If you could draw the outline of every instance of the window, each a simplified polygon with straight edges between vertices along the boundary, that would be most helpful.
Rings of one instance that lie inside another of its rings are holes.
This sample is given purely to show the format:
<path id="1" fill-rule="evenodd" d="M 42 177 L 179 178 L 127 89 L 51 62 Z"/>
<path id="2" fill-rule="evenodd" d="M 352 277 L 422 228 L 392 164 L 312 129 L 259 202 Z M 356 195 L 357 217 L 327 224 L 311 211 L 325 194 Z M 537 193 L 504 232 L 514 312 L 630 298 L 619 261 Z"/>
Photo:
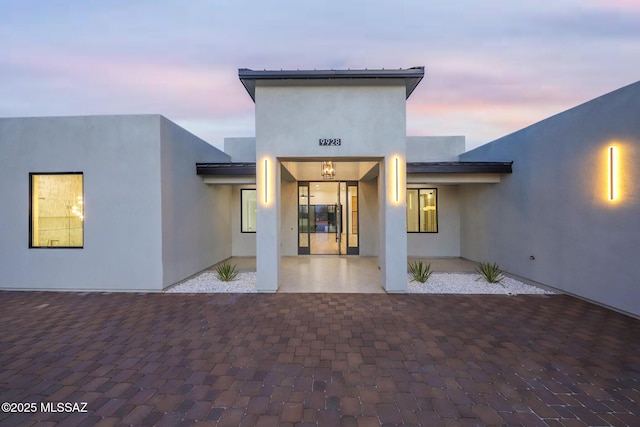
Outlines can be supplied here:
<path id="1" fill-rule="evenodd" d="M 70 173 L 30 173 L 30 248 L 83 248 L 84 209 L 83 174 L 76 172 Z"/>
<path id="2" fill-rule="evenodd" d="M 407 189 L 406 209 L 407 217 L 407 232 L 438 233 L 437 214 L 437 189 L 433 188 L 427 188 L 425 189 Z"/>
<path id="3" fill-rule="evenodd" d="M 256 233 L 256 218 L 257 198 L 256 189 L 241 189 L 241 232 L 246 233 Z"/>

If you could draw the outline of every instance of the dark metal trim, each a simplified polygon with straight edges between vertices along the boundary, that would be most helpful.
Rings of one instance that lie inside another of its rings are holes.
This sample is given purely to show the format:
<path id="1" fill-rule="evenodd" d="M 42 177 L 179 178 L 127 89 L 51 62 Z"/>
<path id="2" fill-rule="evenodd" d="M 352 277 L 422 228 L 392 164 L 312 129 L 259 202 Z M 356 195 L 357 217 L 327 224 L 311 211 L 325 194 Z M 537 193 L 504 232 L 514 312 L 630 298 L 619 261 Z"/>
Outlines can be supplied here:
<path id="1" fill-rule="evenodd" d="M 502 173 L 500 174 L 512 173 L 512 166 L 513 162 L 407 162 L 406 170 L 408 174 L 418 174 L 441 173 L 449 174 L 460 173 Z"/>
<path id="2" fill-rule="evenodd" d="M 406 170 L 408 174 L 419 174 L 442 173 L 446 174 L 465 173 L 491 173 L 512 174 L 512 162 L 407 162 Z M 203 176 L 255 176 L 256 172 L 256 163 L 234 163 L 229 162 L 225 163 L 196 163 L 197 174 Z"/>
<path id="3" fill-rule="evenodd" d="M 308 220 L 309 214 L 310 199 L 307 197 L 307 239 L 308 246 L 304 247 L 300 247 L 300 187 L 307 187 L 307 196 L 311 193 L 309 189 L 310 183 L 307 181 L 298 181 L 297 190 L 297 222 L 296 227 L 297 237 L 298 255 L 310 255 L 310 232 Z"/>
<path id="4" fill-rule="evenodd" d="M 256 176 L 256 163 L 228 163 L 196 163 L 197 174 L 203 176 Z"/>
<path id="5" fill-rule="evenodd" d="M 345 245 L 346 249 L 347 255 L 359 255 L 360 241 L 360 194 L 359 181 L 341 181 L 346 183 L 345 188 L 346 196 L 345 194 L 347 212 L 346 219 L 346 238 L 347 240 Z M 350 216 L 349 208 L 351 208 L 351 202 L 349 199 L 349 187 L 355 186 L 357 193 L 357 211 L 358 232 L 356 235 L 356 247 L 349 247 L 349 236 L 348 229 L 351 221 Z"/>
<path id="6" fill-rule="evenodd" d="M 253 70 L 245 68 L 239 68 L 238 75 L 240 80 L 250 96 L 255 103 L 255 88 L 257 80 L 298 80 L 321 79 L 404 79 L 406 87 L 406 98 L 408 98 L 420 82 L 424 76 L 424 66 L 418 66 L 406 69 L 391 69 L 337 70 Z"/>
<path id="7" fill-rule="evenodd" d="M 410 77 L 422 77 L 424 74 L 424 66 L 418 66 L 405 69 L 350 69 L 346 70 L 342 69 L 322 70 L 253 70 L 246 68 L 239 68 L 239 78 L 266 79 L 302 79 L 319 78 L 323 79 L 332 78 L 387 78 Z"/>

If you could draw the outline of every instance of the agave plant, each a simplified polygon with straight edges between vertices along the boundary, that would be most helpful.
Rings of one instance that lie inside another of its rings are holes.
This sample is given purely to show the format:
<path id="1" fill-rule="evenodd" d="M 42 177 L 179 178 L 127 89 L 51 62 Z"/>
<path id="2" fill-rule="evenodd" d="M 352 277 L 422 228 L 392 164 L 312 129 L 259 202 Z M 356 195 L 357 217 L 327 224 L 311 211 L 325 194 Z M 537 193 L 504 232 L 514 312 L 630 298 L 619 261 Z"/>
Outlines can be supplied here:
<path id="1" fill-rule="evenodd" d="M 409 264 L 409 270 L 412 277 L 411 281 L 415 281 L 417 282 L 424 283 L 428 280 L 432 273 L 431 268 L 431 264 L 429 263 L 425 264 L 421 261 L 415 261 Z"/>
<path id="2" fill-rule="evenodd" d="M 225 261 L 224 262 L 216 266 L 216 275 L 219 280 L 227 282 L 235 279 L 239 273 L 236 269 L 236 265 L 231 265 L 229 262 Z"/>
<path id="3" fill-rule="evenodd" d="M 483 278 L 489 283 L 497 283 L 501 284 L 504 279 L 502 272 L 497 263 L 480 262 L 476 268 L 476 272 L 481 276 L 477 280 Z"/>

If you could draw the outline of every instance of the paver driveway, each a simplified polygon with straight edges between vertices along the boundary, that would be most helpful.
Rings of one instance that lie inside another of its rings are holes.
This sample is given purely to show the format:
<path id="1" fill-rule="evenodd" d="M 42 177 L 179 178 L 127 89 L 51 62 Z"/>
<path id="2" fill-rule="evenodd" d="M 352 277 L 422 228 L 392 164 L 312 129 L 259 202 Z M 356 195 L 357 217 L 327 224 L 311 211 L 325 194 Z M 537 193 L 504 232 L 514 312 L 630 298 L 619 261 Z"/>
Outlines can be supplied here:
<path id="1" fill-rule="evenodd" d="M 36 413 L 16 414 L 0 413 L 1 425 L 246 425 L 327 425 L 331 426 L 410 425 L 523 425 L 530 426 L 640 425 L 640 321 L 567 296 L 514 296 L 306 294 L 135 294 L 0 292 L 0 402 L 37 402 Z M 41 412 L 42 402 L 87 402 L 86 413 Z"/>

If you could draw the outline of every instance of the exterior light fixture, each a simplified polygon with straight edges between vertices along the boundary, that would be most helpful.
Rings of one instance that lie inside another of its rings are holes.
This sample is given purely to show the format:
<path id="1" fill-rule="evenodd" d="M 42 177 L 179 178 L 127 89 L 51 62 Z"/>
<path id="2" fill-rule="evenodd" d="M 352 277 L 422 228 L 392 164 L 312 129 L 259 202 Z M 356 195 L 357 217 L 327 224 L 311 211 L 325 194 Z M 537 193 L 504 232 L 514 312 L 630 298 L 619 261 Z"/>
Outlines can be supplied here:
<path id="1" fill-rule="evenodd" d="M 399 157 L 396 156 L 395 159 L 395 202 L 399 204 Z"/>
<path id="2" fill-rule="evenodd" d="M 323 179 L 328 180 L 334 179 L 336 174 L 336 171 L 332 161 L 323 161 L 321 165 L 321 174 Z"/>
<path id="3" fill-rule="evenodd" d="M 616 200 L 617 196 L 616 185 L 617 187 L 617 152 L 616 147 L 612 146 L 608 146 L 608 179 L 609 183 L 608 190 L 608 200 L 612 201 Z"/>
<path id="4" fill-rule="evenodd" d="M 264 204 L 267 205 L 268 203 L 268 159 L 264 159 Z"/>

